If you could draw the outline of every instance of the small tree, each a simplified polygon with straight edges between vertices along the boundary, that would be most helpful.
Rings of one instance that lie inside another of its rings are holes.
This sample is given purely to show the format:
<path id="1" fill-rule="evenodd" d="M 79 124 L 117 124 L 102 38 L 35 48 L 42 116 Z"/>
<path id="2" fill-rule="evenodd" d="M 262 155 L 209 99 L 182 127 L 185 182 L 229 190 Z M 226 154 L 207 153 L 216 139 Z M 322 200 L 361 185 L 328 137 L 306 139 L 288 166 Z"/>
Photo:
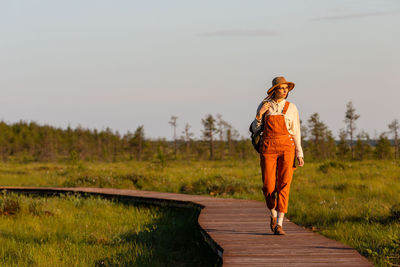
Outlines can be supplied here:
<path id="1" fill-rule="evenodd" d="M 206 142 L 207 140 L 209 144 L 210 160 L 213 160 L 214 158 L 214 134 L 218 133 L 217 132 L 217 129 L 215 125 L 215 121 L 214 117 L 210 114 L 208 114 L 203 120 L 202 118 L 202 123 L 204 128 L 203 131 L 203 136 Z"/>
<path id="2" fill-rule="evenodd" d="M 144 137 L 144 126 L 142 125 L 140 126 L 138 126 L 133 135 L 133 136 L 130 137 L 128 141 L 129 146 L 131 149 L 136 155 L 136 158 L 139 162 L 142 158 L 143 147 Z"/>
<path id="3" fill-rule="evenodd" d="M 240 157 L 243 161 L 247 159 L 247 154 L 248 148 L 246 147 L 250 144 L 251 145 L 247 137 L 241 136 L 237 143 L 236 149 L 239 154 Z"/>
<path id="4" fill-rule="evenodd" d="M 308 138 L 308 129 L 304 122 L 301 120 L 300 120 L 301 138 L 301 145 L 303 149 L 304 154 L 307 154 L 309 151 L 309 145 L 307 140 Z"/>
<path id="5" fill-rule="evenodd" d="M 376 158 L 381 159 L 390 159 L 392 158 L 391 147 L 390 141 L 388 139 L 383 132 L 379 137 L 379 138 L 375 147 L 375 154 Z"/>
<path id="6" fill-rule="evenodd" d="M 176 133 L 177 121 L 178 117 L 176 116 L 171 116 L 171 118 L 169 122 L 169 124 L 173 127 L 174 131 L 173 137 L 174 143 L 174 156 L 176 160 L 177 154 L 177 140 Z"/>
<path id="7" fill-rule="evenodd" d="M 39 156 L 38 158 L 43 161 L 50 161 L 54 160 L 55 156 L 54 141 L 53 131 L 51 131 L 51 127 L 45 126 L 42 131 L 41 134 L 41 141 L 40 145 L 41 149 L 40 150 Z"/>
<path id="8" fill-rule="evenodd" d="M 318 158 L 323 159 L 331 158 L 335 149 L 334 139 L 331 132 L 325 124 L 321 121 L 318 112 L 311 115 L 308 121 L 309 127 L 310 142 L 309 146 L 312 154 L 314 158 Z"/>
<path id="9" fill-rule="evenodd" d="M 398 159 L 399 157 L 399 146 L 398 137 L 399 125 L 399 121 L 396 119 L 392 121 L 391 124 L 388 125 L 388 129 L 389 128 L 391 133 L 393 134 L 394 140 L 395 155 L 395 159 Z"/>
<path id="10" fill-rule="evenodd" d="M 331 131 L 330 131 L 327 126 L 324 133 L 324 156 L 326 159 L 330 159 L 335 158 L 336 151 L 336 147 L 335 140 Z"/>
<path id="11" fill-rule="evenodd" d="M 362 132 L 357 135 L 357 140 L 354 148 L 355 158 L 355 159 L 360 160 L 364 160 L 362 159 L 368 158 L 371 152 L 370 139 L 368 134 L 362 131 Z"/>
<path id="12" fill-rule="evenodd" d="M 338 150 L 338 156 L 342 159 L 346 159 L 348 154 L 349 150 L 347 142 L 347 132 L 344 130 L 342 128 L 339 132 L 339 141 L 337 146 Z"/>
<path id="13" fill-rule="evenodd" d="M 229 154 L 232 158 L 234 153 L 234 149 L 233 145 L 234 141 L 238 139 L 240 136 L 238 131 L 229 124 L 227 124 L 226 129 L 226 137 L 228 146 Z"/>
<path id="14" fill-rule="evenodd" d="M 347 126 L 347 133 L 349 134 L 350 138 L 350 142 L 351 156 L 353 160 L 354 158 L 354 153 L 353 138 L 355 133 L 356 127 L 356 123 L 355 125 L 356 120 L 361 116 L 357 114 L 356 115 L 356 111 L 351 101 L 346 105 L 347 110 L 346 108 L 344 123 L 345 122 Z"/>
<path id="15" fill-rule="evenodd" d="M 182 131 L 183 136 L 182 137 L 185 143 L 186 147 L 186 154 L 189 155 L 190 153 L 190 143 L 194 134 L 191 132 L 190 131 L 191 126 L 187 123 L 186 122 L 184 129 L 184 131 Z"/>
<path id="16" fill-rule="evenodd" d="M 304 144 L 305 139 L 307 139 L 308 133 L 308 129 L 306 125 L 304 124 L 302 120 L 300 120 L 301 137 L 301 144 Z"/>
<path id="17" fill-rule="evenodd" d="M 229 124 L 229 123 L 222 119 L 222 115 L 221 114 L 217 114 L 217 132 L 219 136 L 219 140 L 220 154 L 221 159 L 223 159 L 225 155 L 225 137 L 229 137 L 227 135 L 227 130 L 232 128 L 231 127 Z"/>

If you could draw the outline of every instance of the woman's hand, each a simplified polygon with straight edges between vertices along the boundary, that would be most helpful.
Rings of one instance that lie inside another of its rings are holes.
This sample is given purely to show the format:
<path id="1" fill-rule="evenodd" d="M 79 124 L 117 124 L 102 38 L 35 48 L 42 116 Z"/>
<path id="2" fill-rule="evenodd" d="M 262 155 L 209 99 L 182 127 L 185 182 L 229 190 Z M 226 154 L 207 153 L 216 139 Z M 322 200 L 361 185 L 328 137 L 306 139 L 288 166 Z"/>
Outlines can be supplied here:
<path id="1" fill-rule="evenodd" d="M 298 166 L 301 167 L 303 167 L 304 163 L 304 161 L 303 157 L 297 157 L 298 162 Z"/>
<path id="2" fill-rule="evenodd" d="M 261 120 L 264 113 L 270 108 L 271 104 L 269 102 L 265 102 L 261 108 L 260 109 L 256 116 L 257 121 L 258 120 Z"/>

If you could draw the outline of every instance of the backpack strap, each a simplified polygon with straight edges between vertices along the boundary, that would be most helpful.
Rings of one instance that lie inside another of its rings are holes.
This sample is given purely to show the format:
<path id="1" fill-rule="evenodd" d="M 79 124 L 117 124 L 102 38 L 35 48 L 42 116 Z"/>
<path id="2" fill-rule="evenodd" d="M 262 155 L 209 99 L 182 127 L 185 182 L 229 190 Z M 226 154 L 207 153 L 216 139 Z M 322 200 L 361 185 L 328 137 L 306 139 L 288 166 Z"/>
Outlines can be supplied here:
<path id="1" fill-rule="evenodd" d="M 288 101 L 287 100 L 283 109 L 282 114 L 284 114 L 285 115 L 288 109 L 290 102 Z"/>

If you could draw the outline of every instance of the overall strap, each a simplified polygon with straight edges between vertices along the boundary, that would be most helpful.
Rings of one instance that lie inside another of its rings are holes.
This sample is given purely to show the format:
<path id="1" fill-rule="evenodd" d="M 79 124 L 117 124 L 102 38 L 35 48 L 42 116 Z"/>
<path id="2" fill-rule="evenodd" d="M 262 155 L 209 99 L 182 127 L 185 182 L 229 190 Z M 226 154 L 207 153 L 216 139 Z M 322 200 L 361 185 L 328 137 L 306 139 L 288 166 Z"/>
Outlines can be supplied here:
<path id="1" fill-rule="evenodd" d="M 282 114 L 286 114 L 287 111 L 290 103 L 289 101 L 286 101 L 285 105 L 283 109 Z"/>

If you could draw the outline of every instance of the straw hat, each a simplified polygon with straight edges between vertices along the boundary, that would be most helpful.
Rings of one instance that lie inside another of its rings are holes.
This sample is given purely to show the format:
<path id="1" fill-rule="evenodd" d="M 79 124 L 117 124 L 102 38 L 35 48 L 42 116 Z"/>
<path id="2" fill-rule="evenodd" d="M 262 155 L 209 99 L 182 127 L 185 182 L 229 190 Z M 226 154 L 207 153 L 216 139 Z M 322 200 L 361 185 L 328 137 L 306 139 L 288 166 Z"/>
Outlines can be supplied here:
<path id="1" fill-rule="evenodd" d="M 294 87 L 296 85 L 292 82 L 287 82 L 286 79 L 282 76 L 280 77 L 275 77 L 272 82 L 272 87 L 268 89 L 267 93 L 268 95 L 272 94 L 275 88 L 282 84 L 287 84 L 288 86 L 288 91 L 291 91 Z"/>

